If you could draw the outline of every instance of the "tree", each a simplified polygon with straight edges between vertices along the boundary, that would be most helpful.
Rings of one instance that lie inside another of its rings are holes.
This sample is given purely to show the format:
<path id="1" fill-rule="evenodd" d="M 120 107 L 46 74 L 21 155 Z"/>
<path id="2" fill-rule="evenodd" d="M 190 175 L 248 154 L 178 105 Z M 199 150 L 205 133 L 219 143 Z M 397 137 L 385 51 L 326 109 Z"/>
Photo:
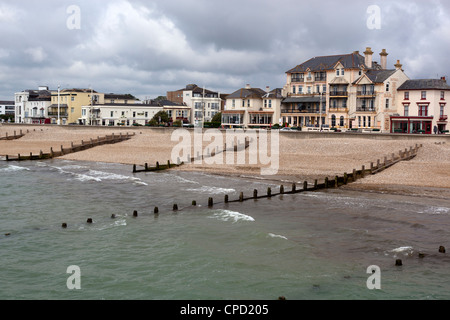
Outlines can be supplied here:
<path id="1" fill-rule="evenodd" d="M 165 123 L 169 122 L 169 115 L 164 111 L 160 111 L 156 113 L 152 119 L 153 120 L 157 122 L 155 123 L 162 124 L 160 123 Z"/>
<path id="2" fill-rule="evenodd" d="M 216 122 L 221 123 L 222 117 L 221 119 L 221 114 L 220 112 L 215 115 L 214 116 L 211 121 L 212 122 Z"/>

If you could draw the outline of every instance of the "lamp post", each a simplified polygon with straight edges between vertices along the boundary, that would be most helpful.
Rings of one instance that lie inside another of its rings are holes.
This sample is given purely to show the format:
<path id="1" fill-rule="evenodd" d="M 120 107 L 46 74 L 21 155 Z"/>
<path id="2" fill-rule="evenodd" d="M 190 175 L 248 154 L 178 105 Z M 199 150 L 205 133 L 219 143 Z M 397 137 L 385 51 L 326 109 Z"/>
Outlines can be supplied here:
<path id="1" fill-rule="evenodd" d="M 60 85 L 58 85 L 58 112 L 57 125 L 60 125 Z"/>

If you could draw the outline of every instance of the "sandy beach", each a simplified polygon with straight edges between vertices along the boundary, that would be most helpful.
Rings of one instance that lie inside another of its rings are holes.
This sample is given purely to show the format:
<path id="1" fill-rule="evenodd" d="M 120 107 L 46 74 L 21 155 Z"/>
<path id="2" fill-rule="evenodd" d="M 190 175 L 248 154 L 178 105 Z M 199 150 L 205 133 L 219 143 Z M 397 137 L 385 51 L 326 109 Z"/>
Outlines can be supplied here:
<path id="1" fill-rule="evenodd" d="M 231 175 L 286 182 L 296 182 L 322 180 L 326 177 L 333 177 L 360 168 L 385 157 L 410 147 L 418 143 L 423 145 L 415 158 L 409 161 L 403 161 L 384 171 L 361 180 L 344 187 L 381 192 L 399 192 L 416 193 L 433 196 L 448 196 L 450 192 L 450 139 L 439 139 L 432 137 L 418 141 L 393 139 L 389 140 L 372 139 L 362 136 L 348 138 L 344 136 L 308 139 L 295 137 L 295 133 L 279 133 L 279 160 L 276 175 L 261 175 L 261 164 L 237 163 L 237 153 L 233 164 L 224 164 L 189 163 L 170 170 L 199 171 L 214 174 Z M 110 127 L 105 128 L 14 125 L 1 125 L 0 130 L 0 138 L 21 131 L 26 135 L 16 140 L 0 140 L 0 156 L 11 155 L 47 152 L 52 148 L 57 149 L 70 146 L 71 142 L 77 144 L 84 140 L 115 134 L 135 133 L 132 139 L 115 144 L 100 146 L 80 152 L 65 155 L 60 158 L 68 160 L 110 162 L 142 166 L 146 163 L 153 166 L 157 161 L 164 163 L 171 159 L 173 149 L 180 142 L 171 140 L 172 130 L 151 129 L 143 127 L 124 128 Z M 218 161 L 226 162 L 226 153 L 216 155 Z M 244 151 L 248 159 L 251 150 Z M 203 142 L 205 149 L 211 142 Z"/>

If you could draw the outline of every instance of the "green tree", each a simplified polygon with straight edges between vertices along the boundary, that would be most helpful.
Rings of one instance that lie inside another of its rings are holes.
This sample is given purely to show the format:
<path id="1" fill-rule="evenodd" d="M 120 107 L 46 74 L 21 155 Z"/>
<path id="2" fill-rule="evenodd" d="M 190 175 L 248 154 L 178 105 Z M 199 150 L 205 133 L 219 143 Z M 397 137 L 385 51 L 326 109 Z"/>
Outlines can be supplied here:
<path id="1" fill-rule="evenodd" d="M 169 115 L 164 111 L 160 111 L 156 113 L 152 119 L 153 120 L 157 123 L 159 124 L 166 123 L 169 121 Z"/>
<path id="2" fill-rule="evenodd" d="M 222 121 L 221 114 L 220 112 L 215 115 L 214 116 L 211 121 L 212 122 L 217 122 L 221 124 L 221 119 Z"/>

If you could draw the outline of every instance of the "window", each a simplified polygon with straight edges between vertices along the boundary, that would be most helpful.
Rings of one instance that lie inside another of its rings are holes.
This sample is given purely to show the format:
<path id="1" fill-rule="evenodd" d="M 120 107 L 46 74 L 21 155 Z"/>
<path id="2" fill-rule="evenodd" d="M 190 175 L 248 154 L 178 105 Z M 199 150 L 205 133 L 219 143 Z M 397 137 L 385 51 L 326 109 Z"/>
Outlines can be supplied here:
<path id="1" fill-rule="evenodd" d="M 428 105 L 419 105 L 419 116 L 425 117 L 428 116 Z"/>
<path id="2" fill-rule="evenodd" d="M 123 116 L 125 116 L 125 111 L 122 111 L 121 114 Z"/>
<path id="3" fill-rule="evenodd" d="M 332 127 L 335 127 L 336 125 L 336 116 L 333 114 L 331 117 L 331 123 Z"/>
<path id="4" fill-rule="evenodd" d="M 389 99 L 386 99 L 386 103 L 385 108 L 388 109 L 389 109 Z"/>
<path id="5" fill-rule="evenodd" d="M 367 117 L 368 123 L 368 127 L 371 127 L 371 117 L 369 116 Z"/>
<path id="6" fill-rule="evenodd" d="M 296 88 L 294 85 L 292 88 L 292 93 L 295 94 L 296 92 Z"/>
<path id="7" fill-rule="evenodd" d="M 341 75 L 344 75 L 344 68 L 342 68 L 341 71 Z"/>
<path id="8" fill-rule="evenodd" d="M 390 82 L 386 83 L 386 92 L 389 92 L 390 88 L 390 83 L 388 83 Z"/>
<path id="9" fill-rule="evenodd" d="M 426 99 L 426 91 L 422 91 L 421 94 L 421 99 L 424 100 Z"/>
<path id="10" fill-rule="evenodd" d="M 250 107 L 250 99 L 248 99 L 247 102 L 247 106 Z"/>
<path id="11" fill-rule="evenodd" d="M 444 104 L 440 104 L 440 115 L 441 117 L 444 116 L 444 107 L 445 105 Z"/>
<path id="12" fill-rule="evenodd" d="M 133 118 L 137 117 L 136 116 L 136 112 L 133 112 Z"/>
<path id="13" fill-rule="evenodd" d="M 299 86 L 298 89 L 298 94 L 303 94 L 303 86 Z"/>
<path id="14" fill-rule="evenodd" d="M 232 108 L 235 108 L 235 101 L 233 98 L 232 103 Z"/>
<path id="15" fill-rule="evenodd" d="M 72 103 L 74 100 L 75 102 L 75 97 L 73 95 L 71 98 Z"/>
<path id="16" fill-rule="evenodd" d="M 307 88 L 307 93 L 310 94 L 311 92 L 311 88 L 309 85 Z"/>
<path id="17" fill-rule="evenodd" d="M 361 127 L 361 116 L 358 116 L 358 127 Z"/>
<path id="18" fill-rule="evenodd" d="M 110 111 L 110 117 L 114 117 L 114 111 Z"/>
<path id="19" fill-rule="evenodd" d="M 340 126 L 343 127 L 344 125 L 344 116 L 341 116 L 340 119 Z"/>
<path id="20" fill-rule="evenodd" d="M 409 100 L 409 92 L 404 92 L 404 100 Z"/>
<path id="21" fill-rule="evenodd" d="M 71 107 L 71 113 L 74 113 L 74 107 Z"/>
<path id="22" fill-rule="evenodd" d="M 326 93 L 327 89 L 326 91 L 327 87 L 326 85 L 323 85 L 323 91 L 321 92 Z"/>
<path id="23" fill-rule="evenodd" d="M 409 116 L 409 104 L 405 104 L 404 107 L 404 115 L 405 117 Z"/>
<path id="24" fill-rule="evenodd" d="M 340 69 L 336 69 L 336 76 L 339 76 L 340 74 Z"/>
<path id="25" fill-rule="evenodd" d="M 445 92 L 443 91 L 441 91 L 441 100 L 444 100 L 445 96 Z"/>

